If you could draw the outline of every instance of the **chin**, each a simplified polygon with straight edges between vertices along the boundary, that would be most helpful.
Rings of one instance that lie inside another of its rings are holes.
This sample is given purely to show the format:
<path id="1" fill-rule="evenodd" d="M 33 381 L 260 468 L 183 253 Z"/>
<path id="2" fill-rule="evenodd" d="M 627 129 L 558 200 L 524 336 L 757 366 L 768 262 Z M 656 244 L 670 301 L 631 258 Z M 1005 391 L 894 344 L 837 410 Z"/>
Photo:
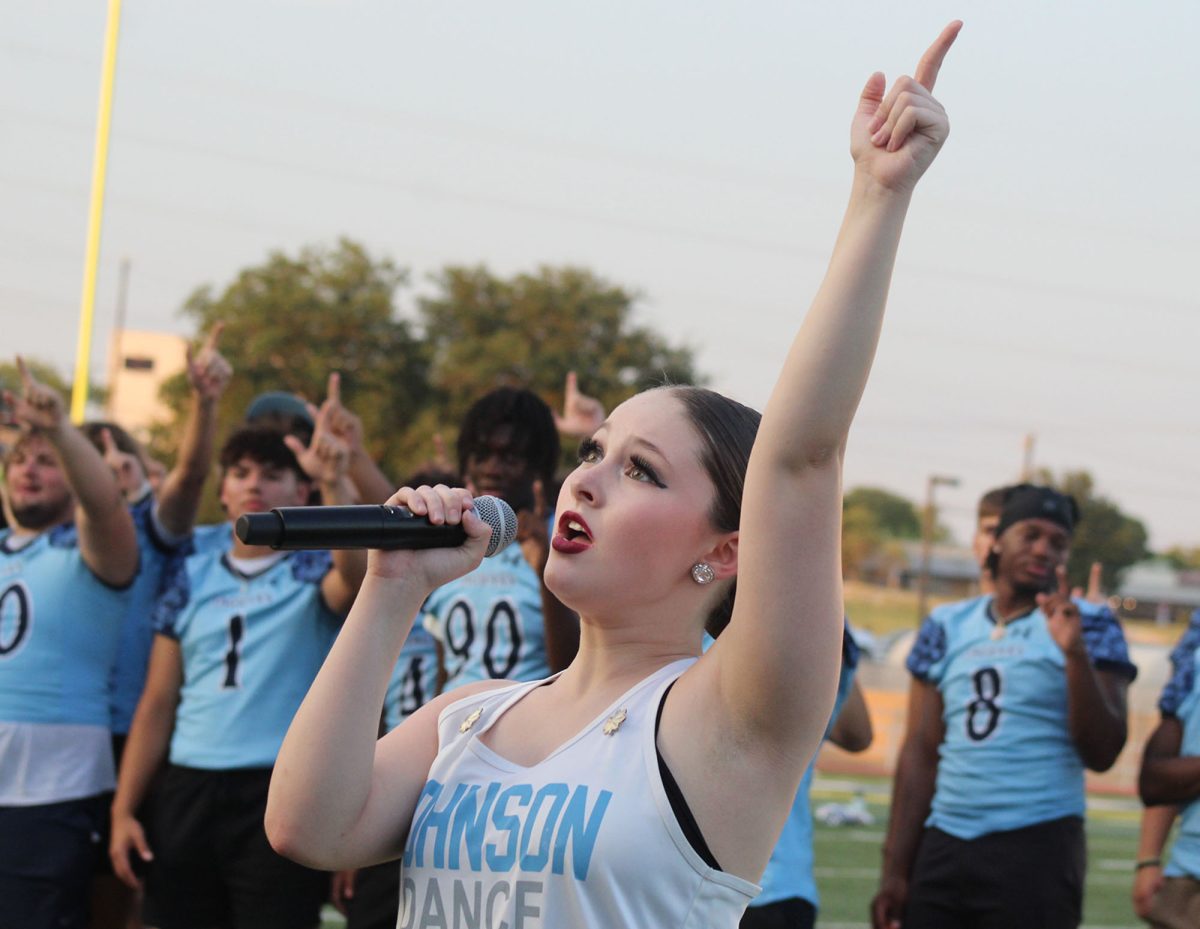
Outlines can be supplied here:
<path id="1" fill-rule="evenodd" d="M 41 531 L 68 520 L 70 516 L 70 509 L 61 505 L 56 506 L 46 503 L 32 503 L 22 506 L 12 505 L 11 509 L 14 519 L 18 525 L 27 530 Z"/>

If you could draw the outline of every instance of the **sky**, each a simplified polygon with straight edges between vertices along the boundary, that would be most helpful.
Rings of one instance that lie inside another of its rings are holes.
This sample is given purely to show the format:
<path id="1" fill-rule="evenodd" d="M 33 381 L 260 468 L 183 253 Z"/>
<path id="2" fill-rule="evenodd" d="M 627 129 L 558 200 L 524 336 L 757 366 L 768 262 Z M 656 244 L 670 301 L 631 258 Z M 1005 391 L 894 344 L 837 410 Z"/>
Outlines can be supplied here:
<path id="1" fill-rule="evenodd" d="M 691 348 L 712 386 L 760 408 L 823 272 L 849 189 L 848 125 L 858 94 L 871 71 L 907 74 L 946 21 L 966 21 L 934 91 L 950 113 L 951 139 L 917 190 L 902 244 L 879 356 L 851 434 L 845 484 L 880 486 L 921 501 L 930 474 L 959 480 L 936 490 L 944 521 L 965 540 L 979 494 L 1019 476 L 1030 434 L 1036 467 L 1092 471 L 1098 490 L 1148 526 L 1152 548 L 1200 544 L 1200 370 L 1194 358 L 1199 334 L 1200 123 L 1193 86 L 1200 4 L 1163 2 L 909 2 L 533 2 L 420 4 L 358 0 L 216 0 L 187 4 L 124 0 L 97 295 L 92 377 L 102 381 L 122 259 L 131 262 L 127 327 L 188 333 L 178 308 L 198 285 L 223 286 L 269 254 L 351 238 L 410 269 L 415 286 L 400 296 L 404 314 L 442 265 L 483 263 L 504 276 L 560 263 L 582 265 L 640 294 L 636 320 Z M 100 0 L 0 1 L 0 353 L 43 359 L 69 375 L 74 363 L 106 7 Z"/>

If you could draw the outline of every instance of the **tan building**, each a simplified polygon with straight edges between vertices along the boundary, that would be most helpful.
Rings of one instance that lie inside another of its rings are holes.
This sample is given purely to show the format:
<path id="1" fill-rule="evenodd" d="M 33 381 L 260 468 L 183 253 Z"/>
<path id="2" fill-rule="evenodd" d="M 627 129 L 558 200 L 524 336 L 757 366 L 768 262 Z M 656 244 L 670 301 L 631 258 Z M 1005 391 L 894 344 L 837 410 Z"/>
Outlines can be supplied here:
<path id="1" fill-rule="evenodd" d="M 163 381 L 186 369 L 186 340 L 180 336 L 159 332 L 124 330 L 114 334 L 110 350 L 109 391 L 106 416 L 141 439 L 145 439 L 152 423 L 169 420 L 169 411 L 158 397 Z"/>

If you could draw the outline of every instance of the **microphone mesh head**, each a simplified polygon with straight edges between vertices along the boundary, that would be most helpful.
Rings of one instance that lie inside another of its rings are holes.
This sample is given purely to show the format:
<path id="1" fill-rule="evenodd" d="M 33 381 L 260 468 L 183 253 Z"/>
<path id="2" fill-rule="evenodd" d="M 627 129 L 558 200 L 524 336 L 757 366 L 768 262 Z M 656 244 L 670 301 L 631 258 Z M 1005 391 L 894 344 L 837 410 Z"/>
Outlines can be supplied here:
<path id="1" fill-rule="evenodd" d="M 515 540 L 517 531 L 517 518 L 511 507 L 502 499 L 487 495 L 474 498 L 474 506 L 476 513 L 492 528 L 492 534 L 484 557 L 489 557 L 503 550 Z"/>

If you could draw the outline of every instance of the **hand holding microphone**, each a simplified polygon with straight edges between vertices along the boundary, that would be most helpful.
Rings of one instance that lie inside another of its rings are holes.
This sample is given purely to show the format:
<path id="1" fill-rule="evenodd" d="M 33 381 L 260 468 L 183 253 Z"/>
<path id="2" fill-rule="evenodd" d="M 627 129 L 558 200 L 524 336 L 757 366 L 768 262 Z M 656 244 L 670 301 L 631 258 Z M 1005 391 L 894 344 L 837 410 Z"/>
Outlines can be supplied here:
<path id="1" fill-rule="evenodd" d="M 339 549 L 418 550 L 432 548 L 452 548 L 461 546 L 468 540 L 468 533 L 461 520 L 466 508 L 457 511 L 458 522 L 448 523 L 444 514 L 436 524 L 428 515 L 419 515 L 408 507 L 384 504 L 373 505 L 284 507 L 261 513 L 244 514 L 237 521 L 235 530 L 240 540 L 248 545 L 265 545 L 277 550 Z M 517 518 L 508 504 L 496 497 L 482 496 L 473 499 L 471 509 L 491 530 L 485 556 L 497 554 L 516 538 Z"/>
<path id="2" fill-rule="evenodd" d="M 473 499 L 467 490 L 438 487 L 402 488 L 383 505 L 279 508 L 268 513 L 243 514 L 234 529 L 243 543 L 282 549 L 373 549 L 369 558 L 368 574 L 381 577 L 425 579 L 431 589 L 473 570 L 483 557 L 499 553 L 516 538 L 517 518 L 507 503 L 497 498 L 484 496 Z"/>

